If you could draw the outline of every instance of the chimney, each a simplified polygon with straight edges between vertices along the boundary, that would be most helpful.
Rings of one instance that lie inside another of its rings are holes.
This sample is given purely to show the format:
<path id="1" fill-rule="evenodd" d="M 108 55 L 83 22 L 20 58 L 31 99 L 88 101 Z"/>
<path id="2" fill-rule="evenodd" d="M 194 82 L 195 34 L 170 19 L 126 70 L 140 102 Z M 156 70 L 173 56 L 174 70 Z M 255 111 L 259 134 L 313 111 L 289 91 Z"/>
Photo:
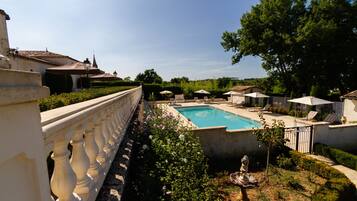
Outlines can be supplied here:
<path id="1" fill-rule="evenodd" d="M 4 10 L 0 9 L 0 68 L 10 68 L 8 54 L 9 56 L 9 49 L 10 51 L 9 44 L 7 29 L 6 20 L 10 20 L 10 17 L 6 13 Z"/>

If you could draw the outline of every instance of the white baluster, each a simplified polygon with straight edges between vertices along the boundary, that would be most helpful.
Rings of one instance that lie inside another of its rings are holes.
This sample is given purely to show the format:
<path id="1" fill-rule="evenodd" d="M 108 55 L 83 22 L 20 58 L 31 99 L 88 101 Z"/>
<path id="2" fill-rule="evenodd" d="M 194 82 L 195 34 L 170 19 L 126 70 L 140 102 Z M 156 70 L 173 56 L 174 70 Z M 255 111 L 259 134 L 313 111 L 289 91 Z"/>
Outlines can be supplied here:
<path id="1" fill-rule="evenodd" d="M 75 133 L 72 139 L 71 144 L 73 148 L 72 151 L 72 156 L 70 162 L 73 169 L 77 177 L 77 182 L 74 191 L 76 193 L 81 197 L 83 198 L 87 198 L 90 191 L 92 187 L 92 181 L 87 174 L 87 172 L 89 168 L 89 159 L 85 151 L 84 146 L 84 142 L 83 137 L 84 133 L 84 129 L 83 125 L 81 125 L 76 128 Z"/>
<path id="2" fill-rule="evenodd" d="M 101 118 L 98 118 L 95 123 L 94 133 L 95 135 L 95 141 L 98 147 L 98 151 L 97 158 L 96 158 L 100 165 L 103 167 L 105 166 L 106 157 L 106 153 L 104 150 L 105 143 L 105 139 L 103 131 L 103 123 Z"/>
<path id="3" fill-rule="evenodd" d="M 77 200 L 73 193 L 73 191 L 76 185 L 76 176 L 69 162 L 68 140 L 65 137 L 67 132 L 62 132 L 57 137 L 54 142 L 54 147 L 52 157 L 54 161 L 54 171 L 50 182 L 52 191 L 58 198 L 57 201 L 73 201 Z M 68 131 L 71 132 L 73 131 Z"/>
<path id="4" fill-rule="evenodd" d="M 109 137 L 108 122 L 106 114 L 102 120 L 102 132 L 105 140 L 103 141 L 105 142 L 104 145 L 104 150 L 106 154 L 106 158 L 109 158 L 111 149 L 110 150 Z"/>
<path id="5" fill-rule="evenodd" d="M 93 123 L 92 120 L 89 120 L 88 126 L 85 133 L 85 150 L 88 156 L 89 160 L 89 164 L 88 174 L 96 181 L 101 169 L 100 170 L 100 166 L 97 160 L 97 156 L 99 152 L 99 150 L 97 144 L 95 140 L 95 128 L 96 124 Z"/>
<path id="6" fill-rule="evenodd" d="M 111 155 L 114 150 L 115 140 L 113 136 L 114 132 L 112 126 L 112 113 L 108 113 L 107 116 L 107 120 L 106 122 L 108 139 L 109 149 L 110 150 L 109 152 Z"/>

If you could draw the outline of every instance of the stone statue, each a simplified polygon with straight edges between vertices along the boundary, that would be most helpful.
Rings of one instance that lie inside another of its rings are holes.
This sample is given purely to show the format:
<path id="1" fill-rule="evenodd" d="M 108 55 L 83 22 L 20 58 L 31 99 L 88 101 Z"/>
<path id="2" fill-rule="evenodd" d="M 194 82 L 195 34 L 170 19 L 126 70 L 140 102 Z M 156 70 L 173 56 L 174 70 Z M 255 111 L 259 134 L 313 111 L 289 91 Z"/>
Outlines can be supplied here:
<path id="1" fill-rule="evenodd" d="M 246 188 L 249 187 L 254 187 L 258 185 L 258 183 L 256 179 L 248 173 L 248 171 L 249 159 L 247 155 L 244 155 L 242 159 L 241 158 L 241 163 L 240 172 L 236 172 L 231 174 L 230 177 L 230 181 L 235 184 L 239 185 Z"/>

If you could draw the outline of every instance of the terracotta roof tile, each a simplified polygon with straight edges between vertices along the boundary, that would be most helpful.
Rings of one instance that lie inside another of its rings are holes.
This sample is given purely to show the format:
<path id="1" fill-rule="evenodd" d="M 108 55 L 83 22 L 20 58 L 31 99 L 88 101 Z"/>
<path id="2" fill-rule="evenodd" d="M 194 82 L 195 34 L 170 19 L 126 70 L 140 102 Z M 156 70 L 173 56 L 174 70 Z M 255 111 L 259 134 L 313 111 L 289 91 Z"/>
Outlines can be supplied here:
<path id="1" fill-rule="evenodd" d="M 67 57 L 67 56 L 55 53 L 48 51 L 31 50 L 19 50 L 18 53 L 19 55 L 33 57 Z"/>
<path id="2" fill-rule="evenodd" d="M 241 86 L 236 86 L 232 87 L 232 89 L 230 90 L 239 92 L 247 90 L 251 88 L 255 88 L 257 86 L 251 86 L 239 85 Z"/>
<path id="3" fill-rule="evenodd" d="M 357 99 L 357 90 L 351 92 L 347 94 L 346 94 L 342 97 L 347 98 Z"/>

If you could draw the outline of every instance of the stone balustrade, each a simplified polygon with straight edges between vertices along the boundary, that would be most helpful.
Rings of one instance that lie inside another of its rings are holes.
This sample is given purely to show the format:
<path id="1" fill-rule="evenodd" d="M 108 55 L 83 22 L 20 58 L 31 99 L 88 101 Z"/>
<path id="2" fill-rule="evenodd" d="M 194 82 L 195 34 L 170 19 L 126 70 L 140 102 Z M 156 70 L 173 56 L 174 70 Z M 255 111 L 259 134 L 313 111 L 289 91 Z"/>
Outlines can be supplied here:
<path id="1" fill-rule="evenodd" d="M 133 113 L 141 97 L 141 87 L 129 90 L 105 97 L 89 106 L 82 110 L 78 110 L 73 104 L 65 116 L 66 107 L 58 108 L 65 112 L 51 111 L 40 113 L 44 120 L 42 124 L 42 130 L 44 135 L 45 153 L 50 156 L 54 161 L 53 173 L 51 177 L 50 185 L 54 197 L 60 201 L 86 200 L 90 201 L 95 199 L 101 187 L 117 151 L 123 136 Z M 57 114 L 61 114 L 61 118 L 57 118 Z M 78 111 L 73 113 L 73 107 Z M 54 122 L 50 119 L 56 119 Z"/>
<path id="2" fill-rule="evenodd" d="M 52 200 L 65 201 L 81 200 L 92 201 L 96 199 L 120 144 L 127 127 L 142 95 L 142 89 L 139 87 L 79 103 L 40 113 L 37 100 L 49 95 L 48 88 L 41 86 L 41 76 L 37 73 L 0 69 L 0 201 L 48 201 Z"/>

